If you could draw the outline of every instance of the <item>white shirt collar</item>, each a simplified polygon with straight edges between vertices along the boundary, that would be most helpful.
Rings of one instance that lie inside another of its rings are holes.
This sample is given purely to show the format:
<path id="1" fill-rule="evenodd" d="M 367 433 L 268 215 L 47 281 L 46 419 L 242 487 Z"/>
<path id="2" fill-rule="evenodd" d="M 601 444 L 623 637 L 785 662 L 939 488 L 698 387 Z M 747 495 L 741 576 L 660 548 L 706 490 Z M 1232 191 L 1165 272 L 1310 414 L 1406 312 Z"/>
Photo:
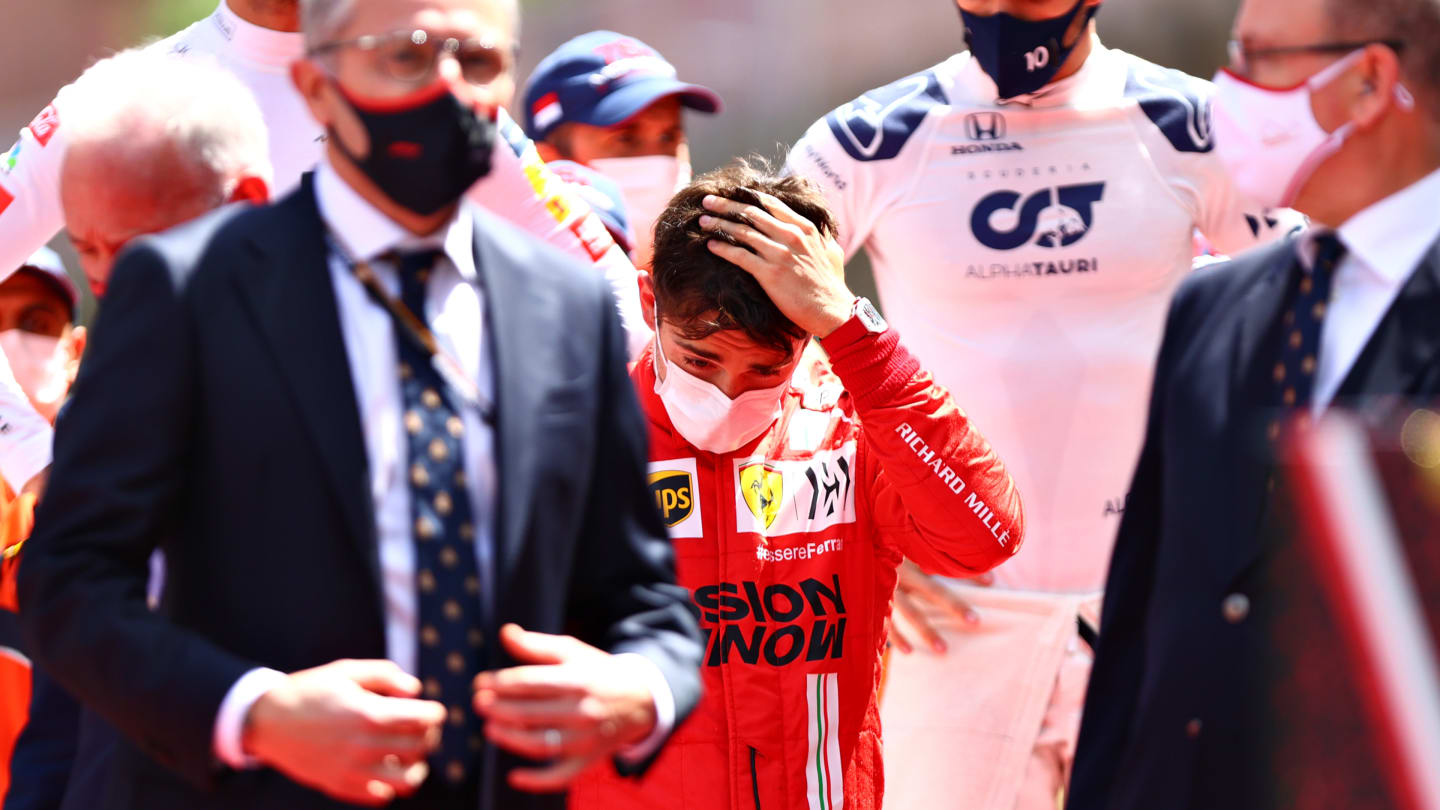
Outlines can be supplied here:
<path id="1" fill-rule="evenodd" d="M 304 55 L 303 35 L 295 32 L 283 32 L 261 27 L 240 18 L 229 6 L 226 0 L 221 0 L 217 10 L 210 16 L 210 21 L 229 44 L 235 54 L 247 60 L 267 67 L 287 70 L 290 64 Z"/>
<path id="2" fill-rule="evenodd" d="M 1440 169 L 1349 217 L 1336 232 L 1348 253 L 1386 285 L 1396 287 L 1403 283 L 1420 263 L 1426 252 L 1440 237 L 1440 218 L 1432 215 L 1440 208 Z M 1316 236 L 1330 231 L 1313 228 L 1301 238 L 1297 246 L 1304 267 L 1308 271 L 1314 263 Z"/>
<path id="3" fill-rule="evenodd" d="M 463 200 L 451 220 L 436 233 L 422 237 L 414 235 L 381 212 L 361 196 L 336 173 L 327 157 L 320 162 L 315 172 L 314 186 L 319 214 L 334 237 L 352 258 L 363 261 L 370 261 L 392 250 L 441 249 L 466 281 L 474 281 L 477 277 L 473 245 L 474 221 Z"/>

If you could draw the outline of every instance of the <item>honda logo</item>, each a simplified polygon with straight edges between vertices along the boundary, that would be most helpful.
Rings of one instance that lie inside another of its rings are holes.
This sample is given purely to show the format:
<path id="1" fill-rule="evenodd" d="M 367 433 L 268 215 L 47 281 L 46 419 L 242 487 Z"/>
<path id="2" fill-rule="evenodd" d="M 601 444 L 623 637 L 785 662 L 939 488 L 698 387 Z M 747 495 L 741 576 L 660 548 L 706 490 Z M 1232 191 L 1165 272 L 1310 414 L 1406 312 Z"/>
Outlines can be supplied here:
<path id="1" fill-rule="evenodd" d="M 969 114 L 966 119 L 966 128 L 968 136 L 972 141 L 994 141 L 1003 138 L 1006 133 L 1006 121 L 1001 113 L 987 112 Z"/>

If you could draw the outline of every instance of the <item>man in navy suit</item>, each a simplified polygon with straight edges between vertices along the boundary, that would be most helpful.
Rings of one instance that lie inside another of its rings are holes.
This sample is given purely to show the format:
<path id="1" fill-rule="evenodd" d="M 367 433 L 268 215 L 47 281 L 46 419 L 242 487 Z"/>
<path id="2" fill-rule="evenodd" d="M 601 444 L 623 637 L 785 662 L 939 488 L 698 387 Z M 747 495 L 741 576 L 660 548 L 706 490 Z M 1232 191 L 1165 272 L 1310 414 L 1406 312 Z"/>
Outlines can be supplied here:
<path id="1" fill-rule="evenodd" d="M 52 478 L 20 580 L 22 621 L 37 662 L 126 736 L 114 756 L 104 806 L 118 808 L 334 807 L 352 804 L 445 808 L 560 806 L 564 786 L 589 763 L 615 754 L 624 770 L 641 770 L 698 698 L 698 630 L 674 579 L 673 556 L 644 482 L 645 432 L 625 368 L 624 336 L 605 280 L 458 201 L 486 171 L 493 130 L 494 81 L 508 70 L 505 0 L 306 0 L 301 7 L 309 57 L 293 66 L 295 83 L 329 134 L 325 161 L 300 189 L 271 208 L 231 207 L 160 236 L 138 239 L 116 266 L 56 450 Z M 146 559 L 156 547 L 166 553 L 166 583 L 159 613 L 145 608 Z"/>
<path id="2" fill-rule="evenodd" d="M 1240 187 L 1264 204 L 1295 207 L 1316 225 L 1301 237 L 1199 272 L 1179 290 L 1171 307 L 1156 371 L 1145 439 L 1108 575 L 1099 644 L 1087 698 L 1068 803 L 1070 809 L 1249 808 L 1265 805 L 1269 780 L 1260 747 L 1268 645 L 1264 619 L 1272 605 L 1269 564 L 1278 526 L 1273 470 L 1286 435 L 1331 408 L 1371 408 L 1393 399 L 1440 394 L 1440 48 L 1440 4 L 1432 0 L 1245 0 L 1236 23 L 1231 68 L 1217 76 L 1216 145 Z"/>

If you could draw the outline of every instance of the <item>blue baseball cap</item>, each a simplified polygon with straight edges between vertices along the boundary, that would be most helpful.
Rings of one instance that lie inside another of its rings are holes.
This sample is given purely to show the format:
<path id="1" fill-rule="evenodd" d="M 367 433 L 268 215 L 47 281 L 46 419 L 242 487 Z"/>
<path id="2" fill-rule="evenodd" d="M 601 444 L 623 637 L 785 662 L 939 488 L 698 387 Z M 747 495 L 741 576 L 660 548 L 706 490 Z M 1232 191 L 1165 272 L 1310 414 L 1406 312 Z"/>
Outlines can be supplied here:
<path id="1" fill-rule="evenodd" d="M 543 59 L 532 74 L 523 98 L 523 127 L 531 140 L 542 141 L 559 123 L 574 122 L 609 128 L 627 121 L 660 99 L 677 95 L 685 107 L 707 113 L 718 113 L 722 108 L 721 98 L 710 88 L 677 80 L 675 68 L 651 47 L 634 38 L 603 29 L 572 38 Z"/>
<path id="2" fill-rule="evenodd" d="M 571 184 L 590 206 L 625 253 L 630 255 L 634 246 L 634 238 L 629 224 L 622 191 L 618 184 L 604 175 L 582 164 L 566 160 L 558 160 L 547 163 L 548 167 L 562 179 Z"/>

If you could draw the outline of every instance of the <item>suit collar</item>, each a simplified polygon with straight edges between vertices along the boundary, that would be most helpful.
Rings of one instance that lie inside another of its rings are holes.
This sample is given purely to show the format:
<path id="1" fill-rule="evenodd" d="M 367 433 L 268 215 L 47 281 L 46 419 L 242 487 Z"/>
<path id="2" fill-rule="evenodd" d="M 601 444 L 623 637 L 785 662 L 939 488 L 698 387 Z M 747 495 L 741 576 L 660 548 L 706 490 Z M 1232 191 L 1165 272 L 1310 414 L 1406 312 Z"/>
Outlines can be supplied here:
<path id="1" fill-rule="evenodd" d="M 380 579 L 366 453 L 348 358 L 343 342 L 336 301 L 327 266 L 328 256 L 324 240 L 325 227 L 317 210 L 312 176 L 306 174 L 298 190 L 262 213 L 274 221 L 257 228 L 249 242 L 261 258 L 235 276 L 289 388 L 291 399 L 307 427 L 350 536 L 367 563 L 378 589 Z"/>
<path id="2" fill-rule="evenodd" d="M 539 428 L 535 405 L 543 399 L 544 376 L 534 371 L 535 347 L 555 337 L 544 333 L 545 328 L 564 328 L 558 324 L 544 325 L 537 316 L 546 311 L 548 291 L 535 284 L 513 257 L 508 257 L 481 212 L 469 208 L 467 215 L 472 220 L 475 263 L 491 328 L 486 335 L 494 363 L 496 386 L 496 445 L 499 488 L 498 496 L 497 537 L 498 555 L 496 604 L 503 604 L 505 587 L 524 543 L 530 512 L 528 498 L 537 469 L 534 447 Z"/>
<path id="3" fill-rule="evenodd" d="M 1261 365 L 1269 366 L 1268 340 L 1274 336 L 1296 260 L 1292 243 L 1287 242 L 1269 250 L 1266 255 L 1258 258 L 1263 267 L 1240 303 L 1238 332 L 1233 363 L 1230 400 L 1233 413 L 1241 413 L 1252 407 L 1262 393 L 1258 388 L 1267 369 L 1260 369 Z M 1229 268 L 1222 268 L 1217 272 L 1234 272 Z"/>
<path id="4" fill-rule="evenodd" d="M 1261 266 L 1237 308 L 1238 323 L 1230 366 L 1232 370 L 1225 414 L 1226 438 L 1215 451 L 1231 455 L 1224 467 L 1232 472 L 1221 485 L 1229 487 L 1228 499 L 1236 519 L 1233 525 L 1235 541 L 1216 543 L 1212 552 L 1221 577 L 1228 582 L 1235 573 L 1248 567 L 1261 553 L 1259 529 L 1268 495 L 1267 479 L 1274 460 L 1268 433 L 1269 421 L 1276 417 L 1269 405 L 1273 387 L 1272 348 L 1278 339 L 1278 323 L 1297 260 L 1293 245 L 1289 241 L 1272 247 L 1256 258 Z M 1226 267 L 1213 272 L 1238 272 L 1235 268 Z"/>
<path id="5" fill-rule="evenodd" d="M 1390 393 L 1402 395 L 1424 393 L 1413 390 L 1422 373 L 1440 359 L 1440 270 L 1440 240 L 1431 245 L 1368 341 L 1344 379 L 1336 396 L 1336 405 L 1344 407 L 1347 402 L 1373 393 Z"/>

